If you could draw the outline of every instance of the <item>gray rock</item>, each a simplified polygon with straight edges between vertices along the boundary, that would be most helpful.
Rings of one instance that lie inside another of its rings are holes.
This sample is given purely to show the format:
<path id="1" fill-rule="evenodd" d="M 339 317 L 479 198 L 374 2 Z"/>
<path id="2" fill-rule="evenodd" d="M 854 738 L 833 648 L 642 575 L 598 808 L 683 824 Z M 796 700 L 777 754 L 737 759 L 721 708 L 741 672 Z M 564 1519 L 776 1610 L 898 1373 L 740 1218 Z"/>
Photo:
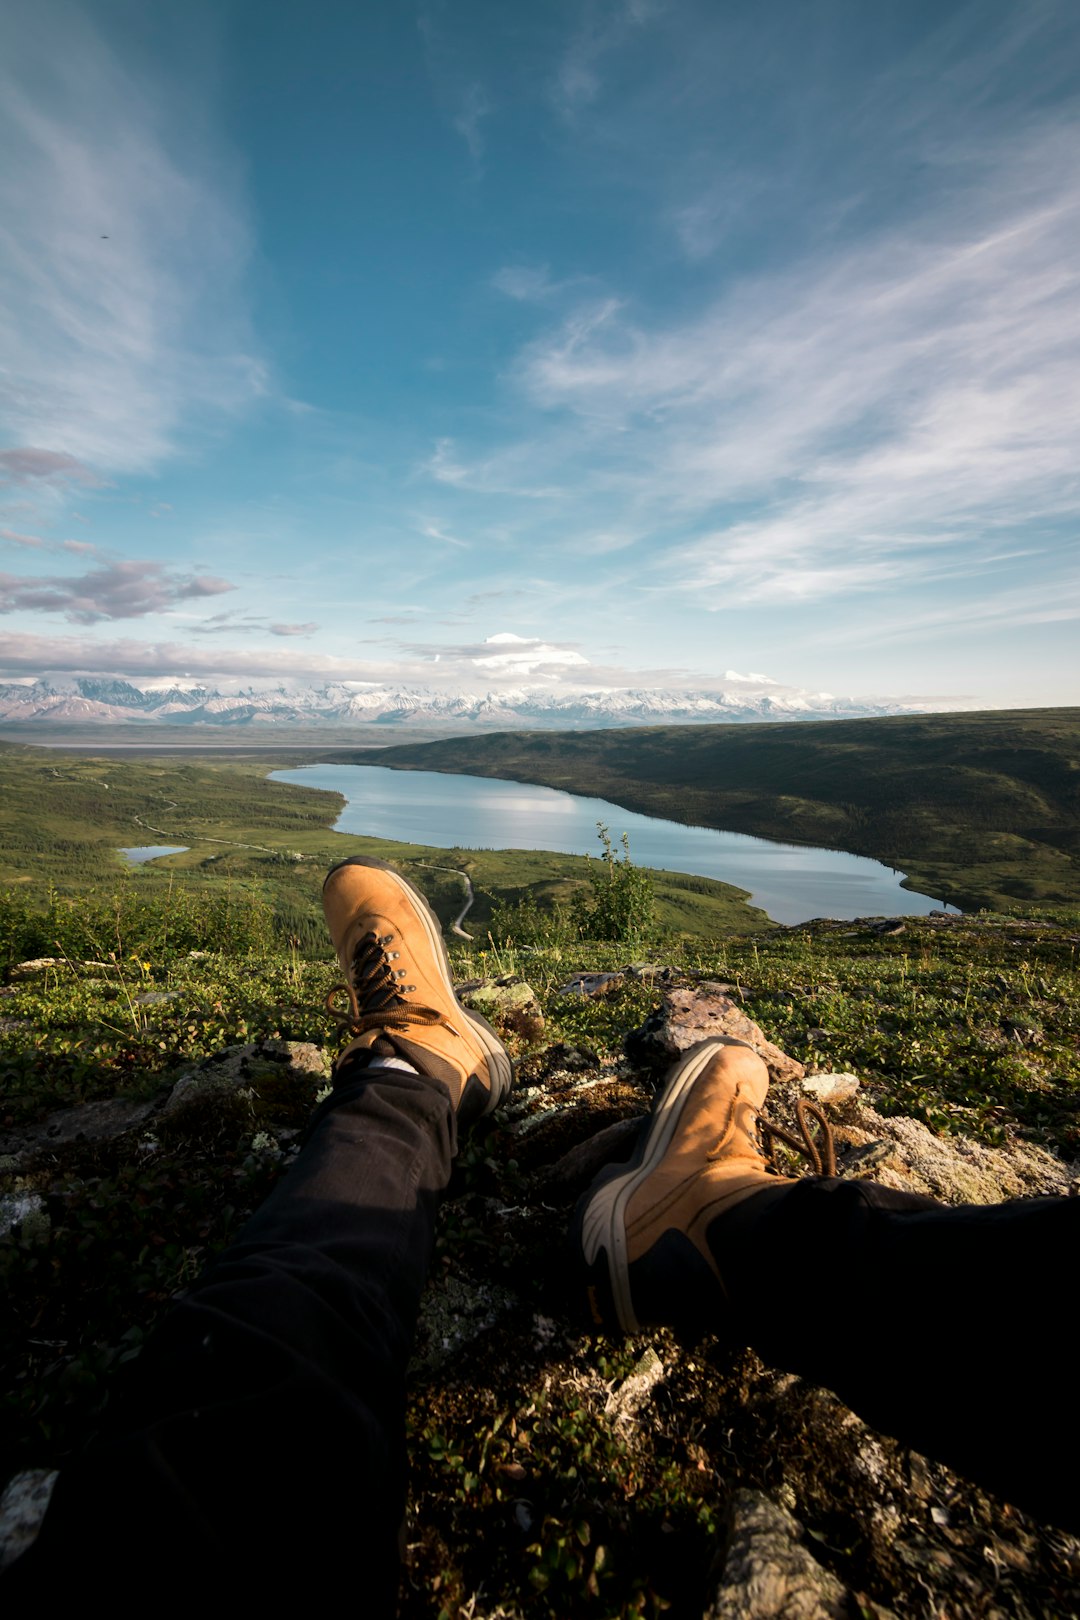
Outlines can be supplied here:
<path id="1" fill-rule="evenodd" d="M 163 1113 L 167 1115 L 196 1098 L 235 1091 L 250 1086 L 257 1086 L 260 1080 L 283 1078 L 295 1080 L 323 1081 L 330 1076 L 330 1057 L 315 1043 L 267 1039 L 262 1041 L 230 1047 L 205 1059 L 201 1064 L 178 1079 L 164 1106 Z"/>
<path id="2" fill-rule="evenodd" d="M 180 992 L 176 991 L 152 991 L 141 993 L 133 998 L 133 1004 L 138 1005 L 157 1005 L 167 1003 L 179 998 Z"/>
<path id="3" fill-rule="evenodd" d="M 44 977 L 50 972 L 55 973 L 77 971 L 81 969 L 98 972 L 110 970 L 112 964 L 98 961 L 87 961 L 73 962 L 65 958 L 42 958 L 29 960 L 11 966 L 9 970 L 9 979 L 13 982 L 29 981 Z"/>
<path id="4" fill-rule="evenodd" d="M 612 972 L 579 972 L 560 987 L 557 993 L 562 996 L 579 996 L 595 998 L 607 995 L 625 981 L 626 976 L 621 970 Z"/>
<path id="5" fill-rule="evenodd" d="M 696 987 L 666 991 L 660 1008 L 649 1015 L 641 1027 L 626 1037 L 626 1051 L 633 1061 L 655 1066 L 666 1065 L 699 1042 L 711 1037 L 725 1035 L 747 1042 L 764 1059 L 773 1081 L 802 1080 L 805 1067 L 789 1057 L 767 1039 L 760 1027 L 744 1013 L 738 1003 L 718 984 L 706 980 Z"/>
<path id="6" fill-rule="evenodd" d="M 0 1197 L 0 1232 L 9 1233 L 18 1229 L 23 1238 L 29 1240 L 43 1239 L 48 1236 L 51 1228 L 51 1220 L 41 1193 L 23 1188 L 18 1189 Z"/>
<path id="7" fill-rule="evenodd" d="M 727 1555 L 720 1584 L 703 1620 L 846 1620 L 850 1613 L 845 1587 L 813 1558 L 801 1541 L 802 1527 L 792 1514 L 759 1491 L 737 1490 L 731 1502 Z"/>
<path id="8" fill-rule="evenodd" d="M 644 962 L 630 963 L 625 970 L 627 976 L 632 979 L 646 983 L 668 982 L 675 977 L 675 969 L 670 966 L 653 964 Z"/>
<path id="9" fill-rule="evenodd" d="M 109 1098 L 55 1111 L 39 1124 L 23 1127 L 4 1134 L 0 1139 L 0 1155 L 13 1155 L 24 1158 L 38 1151 L 78 1141 L 92 1142 L 110 1140 L 139 1125 L 152 1111 L 155 1105 L 154 1100 L 135 1100 L 123 1098 Z"/>
<path id="10" fill-rule="evenodd" d="M 0 1570 L 4 1569 L 29 1548 L 36 1537 L 46 1512 L 58 1475 L 56 1470 L 39 1468 L 22 1471 L 13 1477 L 0 1497 Z"/>
<path id="11" fill-rule="evenodd" d="M 1080 1165 L 1063 1162 L 1033 1143 L 1013 1139 L 1001 1147 L 991 1147 L 959 1134 L 938 1137 L 920 1122 L 906 1116 L 883 1117 L 866 1105 L 860 1106 L 853 1125 L 845 1125 L 843 1134 L 851 1150 L 873 1147 L 879 1155 L 882 1142 L 892 1149 L 886 1156 L 878 1156 L 874 1180 L 897 1189 L 929 1195 L 950 1204 L 992 1204 L 1016 1197 L 1036 1195 L 1068 1195 L 1080 1172 Z M 843 1169 L 850 1172 L 855 1153 L 844 1154 Z"/>
<path id="12" fill-rule="evenodd" d="M 860 1089 L 860 1081 L 855 1075 L 848 1073 L 830 1073 L 806 1076 L 800 1085 L 803 1092 L 821 1104 L 837 1103 L 849 1100 L 857 1095 Z"/>
<path id="13" fill-rule="evenodd" d="M 465 1006 L 478 1013 L 504 1035 L 515 1035 L 527 1042 L 537 1041 L 544 1031 L 544 1016 L 537 998 L 531 987 L 525 982 L 500 983 L 492 980 L 479 982 L 459 988 L 458 997 Z"/>

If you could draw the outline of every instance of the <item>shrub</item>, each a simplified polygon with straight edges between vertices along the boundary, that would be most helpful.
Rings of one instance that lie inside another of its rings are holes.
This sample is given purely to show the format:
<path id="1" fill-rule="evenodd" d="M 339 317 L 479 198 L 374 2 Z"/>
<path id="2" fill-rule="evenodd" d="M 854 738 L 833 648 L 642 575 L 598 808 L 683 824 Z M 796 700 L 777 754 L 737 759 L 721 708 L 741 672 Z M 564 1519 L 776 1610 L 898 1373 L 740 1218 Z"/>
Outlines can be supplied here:
<path id="1" fill-rule="evenodd" d="M 596 940 L 639 944 L 648 936 L 653 926 L 655 898 L 652 880 L 648 872 L 635 867 L 630 858 L 628 835 L 624 832 L 621 837 L 622 855 L 617 854 L 607 827 L 598 821 L 598 835 L 603 847 L 602 857 L 591 865 L 588 891 L 577 897 L 573 909 L 573 920 L 584 937 Z"/>

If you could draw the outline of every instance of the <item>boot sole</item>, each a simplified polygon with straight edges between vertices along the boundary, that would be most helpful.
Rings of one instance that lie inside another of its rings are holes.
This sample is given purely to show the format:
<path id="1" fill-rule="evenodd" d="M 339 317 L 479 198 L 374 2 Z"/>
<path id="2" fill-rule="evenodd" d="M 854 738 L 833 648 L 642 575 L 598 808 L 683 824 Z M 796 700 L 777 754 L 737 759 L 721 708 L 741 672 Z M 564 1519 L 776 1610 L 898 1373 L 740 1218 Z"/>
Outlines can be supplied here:
<path id="1" fill-rule="evenodd" d="M 588 1270 L 600 1266 L 603 1251 L 612 1306 L 623 1333 L 634 1334 L 642 1331 L 633 1307 L 629 1275 L 625 1212 L 634 1194 L 660 1164 L 677 1131 L 683 1105 L 693 1085 L 720 1046 L 732 1045 L 754 1050 L 751 1044 L 733 1037 L 712 1037 L 690 1049 L 671 1073 L 653 1105 L 652 1116 L 629 1161 L 601 1173 L 598 1183 L 581 1199 L 575 1218 L 575 1245 Z"/>
<path id="2" fill-rule="evenodd" d="M 481 1115 L 486 1115 L 498 1107 L 513 1085 L 513 1071 L 511 1061 L 496 1031 L 483 1017 L 464 1007 L 457 996 L 453 985 L 451 965 L 438 919 L 421 891 L 390 864 L 375 858 L 353 856 L 338 862 L 328 872 L 323 884 L 323 891 L 334 874 L 345 867 L 353 865 L 380 870 L 390 875 L 405 892 L 414 907 L 442 967 L 448 989 L 458 1009 L 474 1028 L 487 1057 L 490 1082 L 490 1094 Z"/>

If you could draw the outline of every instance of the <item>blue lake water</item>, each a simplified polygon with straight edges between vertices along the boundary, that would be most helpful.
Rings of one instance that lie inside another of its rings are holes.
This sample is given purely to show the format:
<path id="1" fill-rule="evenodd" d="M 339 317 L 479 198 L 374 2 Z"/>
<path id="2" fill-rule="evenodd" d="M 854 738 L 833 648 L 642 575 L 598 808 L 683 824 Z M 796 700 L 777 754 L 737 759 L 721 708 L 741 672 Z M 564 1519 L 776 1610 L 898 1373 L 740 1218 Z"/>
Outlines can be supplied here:
<path id="1" fill-rule="evenodd" d="M 275 781 L 335 791 L 348 800 L 334 830 L 441 847 L 548 850 L 573 854 L 599 854 L 596 821 L 603 821 L 617 842 L 624 831 L 629 835 L 631 857 L 638 865 L 719 879 L 749 891 L 753 902 L 778 922 L 791 924 L 819 916 L 838 918 L 924 914 L 940 906 L 941 901 L 900 888 L 900 874 L 872 860 L 840 852 L 786 844 L 644 816 L 602 800 L 531 785 L 481 778 L 375 767 L 324 764 L 272 772 Z"/>
<path id="2" fill-rule="evenodd" d="M 172 854 L 185 852 L 189 846 L 138 846 L 134 847 L 121 848 L 119 852 L 126 857 L 130 864 L 143 864 L 151 860 Z"/>

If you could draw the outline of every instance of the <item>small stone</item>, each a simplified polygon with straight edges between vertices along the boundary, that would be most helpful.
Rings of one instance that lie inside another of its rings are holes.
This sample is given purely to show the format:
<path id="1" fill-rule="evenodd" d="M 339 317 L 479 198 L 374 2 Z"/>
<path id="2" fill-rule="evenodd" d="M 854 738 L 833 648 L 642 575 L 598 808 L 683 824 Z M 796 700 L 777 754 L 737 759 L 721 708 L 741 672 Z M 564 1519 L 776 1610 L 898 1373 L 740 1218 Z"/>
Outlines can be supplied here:
<path id="1" fill-rule="evenodd" d="M 821 1104 L 843 1102 L 856 1096 L 860 1089 L 860 1080 L 854 1074 L 839 1072 L 841 1073 L 817 1074 L 804 1078 L 801 1084 L 802 1091 Z"/>
<path id="2" fill-rule="evenodd" d="M 595 998 L 609 994 L 625 980 L 626 975 L 622 971 L 593 973 L 583 972 L 575 974 L 566 983 L 559 987 L 558 994 L 564 996 L 579 996 Z"/>
<path id="3" fill-rule="evenodd" d="M 178 998 L 180 993 L 176 991 L 154 991 L 143 993 L 132 998 L 135 1005 L 156 1005 L 170 1002 Z"/>
<path id="4" fill-rule="evenodd" d="M 51 1229 L 51 1221 L 42 1196 L 36 1191 L 21 1189 L 0 1197 L 0 1230 L 11 1232 L 18 1229 L 24 1239 L 34 1239 L 46 1237 Z"/>
<path id="5" fill-rule="evenodd" d="M 41 1526 L 59 1474 L 55 1469 L 35 1468 L 18 1473 L 10 1481 L 0 1498 L 0 1570 L 6 1568 L 31 1546 Z"/>

